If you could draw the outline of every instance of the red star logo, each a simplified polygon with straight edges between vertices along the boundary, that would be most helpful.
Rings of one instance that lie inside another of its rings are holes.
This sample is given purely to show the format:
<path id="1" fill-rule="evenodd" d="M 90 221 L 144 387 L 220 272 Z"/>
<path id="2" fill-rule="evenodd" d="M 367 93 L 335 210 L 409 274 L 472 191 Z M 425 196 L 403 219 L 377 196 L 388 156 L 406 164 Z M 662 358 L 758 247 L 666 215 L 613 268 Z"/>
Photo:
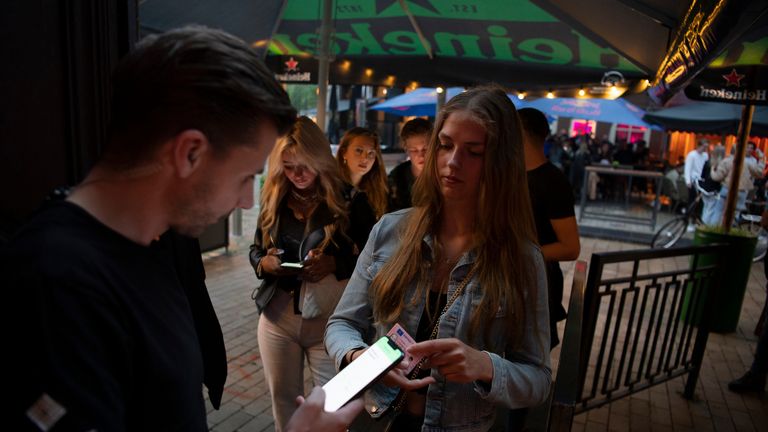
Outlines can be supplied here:
<path id="1" fill-rule="evenodd" d="M 741 74 L 740 73 L 739 75 L 735 69 L 731 69 L 733 70 L 727 75 L 722 75 L 722 76 L 726 81 L 726 85 L 727 87 L 732 85 L 738 87 L 742 86 L 741 85 L 740 81 L 746 76 Z"/>
<path id="2" fill-rule="evenodd" d="M 296 71 L 298 66 L 299 62 L 295 61 L 293 57 L 290 57 L 288 61 L 285 62 L 288 71 Z"/>

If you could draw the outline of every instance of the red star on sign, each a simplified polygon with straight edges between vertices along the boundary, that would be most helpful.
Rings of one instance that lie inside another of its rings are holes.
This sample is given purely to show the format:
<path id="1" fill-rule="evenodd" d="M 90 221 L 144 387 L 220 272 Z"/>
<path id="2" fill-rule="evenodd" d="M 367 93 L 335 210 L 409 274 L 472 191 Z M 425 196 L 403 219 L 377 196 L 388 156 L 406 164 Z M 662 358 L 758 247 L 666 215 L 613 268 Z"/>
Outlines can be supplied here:
<path id="1" fill-rule="evenodd" d="M 289 71 L 296 71 L 298 66 L 299 62 L 295 61 L 293 57 L 290 57 L 288 61 L 284 62 L 286 66 Z"/>
<path id="2" fill-rule="evenodd" d="M 722 75 L 722 76 L 726 81 L 726 86 L 730 86 L 732 85 L 738 87 L 742 86 L 741 85 L 740 81 L 746 76 L 741 74 L 740 73 L 739 75 L 735 69 L 731 69 L 733 70 L 727 75 Z"/>

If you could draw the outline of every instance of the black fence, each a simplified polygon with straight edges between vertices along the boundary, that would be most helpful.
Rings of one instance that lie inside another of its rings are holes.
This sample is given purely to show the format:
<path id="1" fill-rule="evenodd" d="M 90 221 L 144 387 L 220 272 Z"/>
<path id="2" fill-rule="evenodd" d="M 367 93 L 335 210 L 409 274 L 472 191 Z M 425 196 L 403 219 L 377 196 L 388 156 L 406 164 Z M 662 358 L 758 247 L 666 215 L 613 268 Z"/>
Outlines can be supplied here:
<path id="1" fill-rule="evenodd" d="M 592 255 L 588 277 L 586 279 L 586 261 L 577 263 L 562 349 L 547 424 L 530 425 L 535 430 L 569 431 L 575 415 L 683 375 L 688 374 L 683 394 L 688 399 L 693 397 L 709 332 L 707 322 L 717 301 L 722 258 L 729 248 L 725 245 L 710 245 L 660 250 L 647 250 L 598 253 Z"/>

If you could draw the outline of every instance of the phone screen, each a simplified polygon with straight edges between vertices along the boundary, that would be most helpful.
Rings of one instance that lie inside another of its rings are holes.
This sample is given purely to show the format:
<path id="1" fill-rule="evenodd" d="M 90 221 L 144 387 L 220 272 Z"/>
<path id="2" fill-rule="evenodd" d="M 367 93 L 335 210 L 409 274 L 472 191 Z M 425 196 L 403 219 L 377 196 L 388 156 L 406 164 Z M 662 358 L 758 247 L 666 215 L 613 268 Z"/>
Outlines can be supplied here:
<path id="1" fill-rule="evenodd" d="M 301 263 L 284 262 L 279 265 L 284 268 L 294 268 L 299 269 L 303 268 L 303 264 Z"/>
<path id="2" fill-rule="evenodd" d="M 380 339 L 323 386 L 326 396 L 324 408 L 325 412 L 334 412 L 358 395 L 376 380 L 401 361 L 404 355 L 402 351 L 388 337 L 384 336 Z"/>

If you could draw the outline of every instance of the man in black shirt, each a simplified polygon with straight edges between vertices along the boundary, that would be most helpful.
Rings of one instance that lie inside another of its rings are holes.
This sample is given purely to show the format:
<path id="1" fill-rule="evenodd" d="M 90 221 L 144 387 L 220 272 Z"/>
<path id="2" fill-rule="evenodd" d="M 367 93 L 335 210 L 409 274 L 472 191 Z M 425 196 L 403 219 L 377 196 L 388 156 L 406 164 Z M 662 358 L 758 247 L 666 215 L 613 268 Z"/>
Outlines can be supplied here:
<path id="1" fill-rule="evenodd" d="M 407 122 L 403 127 L 400 134 L 401 142 L 406 152 L 410 156 L 408 160 L 393 168 L 388 177 L 389 206 L 388 211 L 392 212 L 400 209 L 412 207 L 412 191 L 413 185 L 425 165 L 428 142 L 432 133 L 432 124 L 428 119 L 416 118 Z"/>
<path id="2" fill-rule="evenodd" d="M 220 342 L 220 331 L 202 332 L 201 322 L 218 326 L 210 301 L 197 283 L 203 276 L 183 240 L 175 235 L 197 236 L 208 226 L 237 207 L 250 208 L 253 204 L 253 183 L 278 135 L 288 129 L 296 117 L 287 96 L 249 46 L 225 33 L 197 27 L 181 29 L 145 39 L 118 66 L 115 76 L 109 141 L 97 165 L 64 201 L 51 203 L 34 217 L 0 253 L 11 323 L 5 326 L 9 352 L 5 383 L 11 395 L 6 423 L 10 430 L 130 430 L 207 431 L 201 384 L 220 395 L 220 388 L 210 388 L 211 382 L 221 383 L 221 364 L 210 363 L 201 351 L 201 341 Z M 297 423 L 347 425 L 360 407 L 359 403 L 336 415 L 321 413 L 322 397 L 316 390 L 297 413 Z M 216 368 L 216 378 L 209 380 L 209 368 Z"/>
<path id="3" fill-rule="evenodd" d="M 577 259 L 580 251 L 579 235 L 574 210 L 574 200 L 571 186 L 562 171 L 546 160 L 543 150 L 543 144 L 550 132 L 548 122 L 544 114 L 534 108 L 522 108 L 519 112 L 524 132 L 523 136 L 528 185 L 539 242 L 546 263 L 549 289 L 551 340 L 551 349 L 559 343 L 556 323 L 566 318 L 566 312 L 562 305 L 563 289 L 563 275 L 558 262 Z"/>

